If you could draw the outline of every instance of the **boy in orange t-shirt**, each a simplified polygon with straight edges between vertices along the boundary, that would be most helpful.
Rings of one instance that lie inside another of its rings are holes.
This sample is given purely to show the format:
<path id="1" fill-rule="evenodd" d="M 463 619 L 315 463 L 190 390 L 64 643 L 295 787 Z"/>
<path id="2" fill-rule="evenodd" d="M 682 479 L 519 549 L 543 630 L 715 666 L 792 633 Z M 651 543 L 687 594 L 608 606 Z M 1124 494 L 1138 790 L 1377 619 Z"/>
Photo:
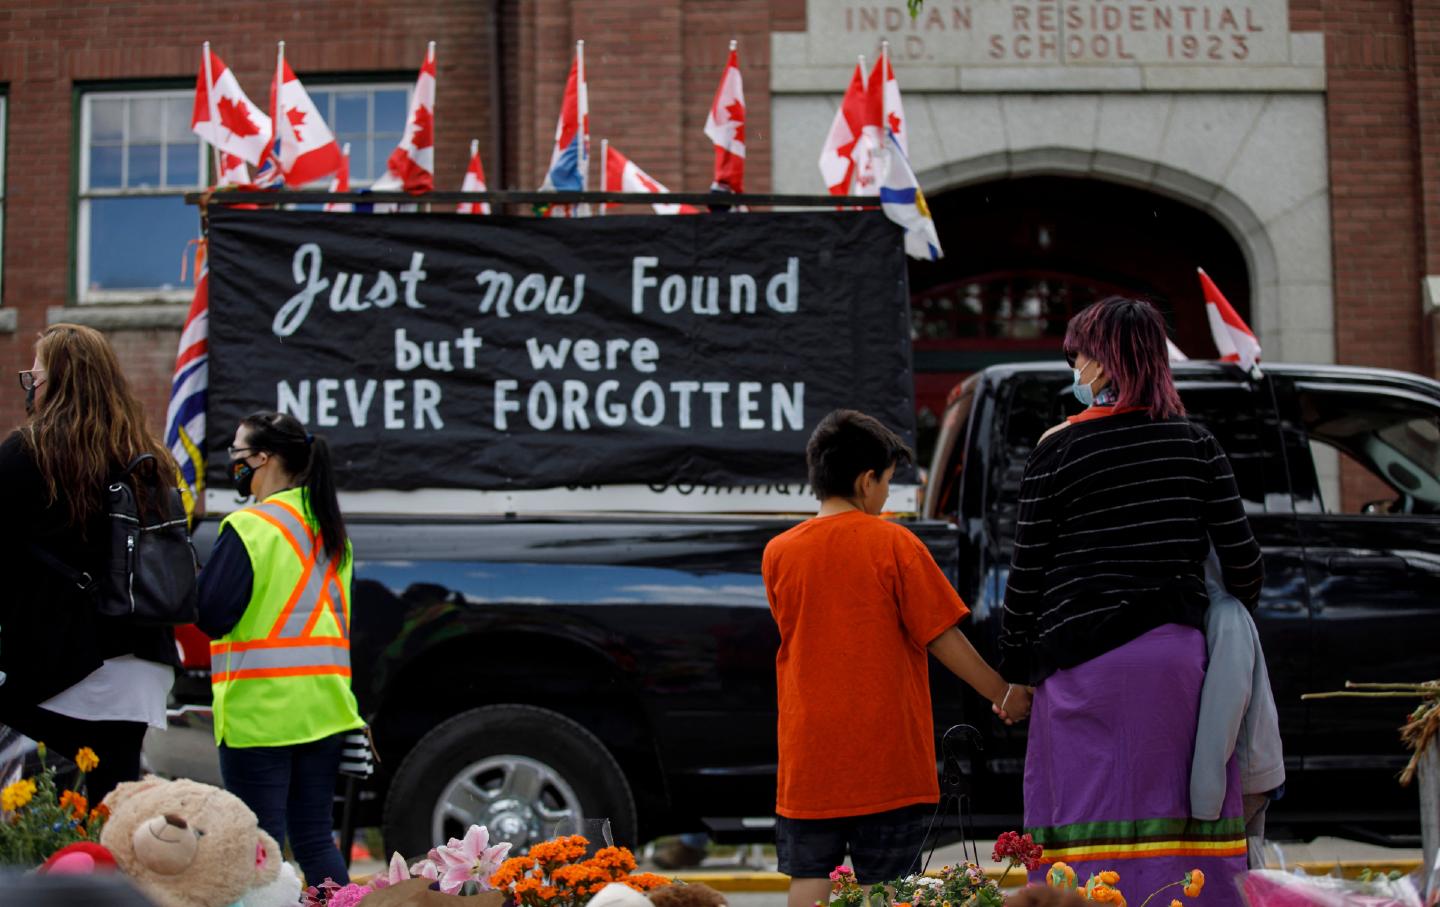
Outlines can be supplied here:
<path id="1" fill-rule="evenodd" d="M 782 639 L 777 659 L 779 757 L 776 836 L 780 870 L 792 877 L 788 907 L 810 907 L 829 898 L 831 872 L 849 854 L 861 884 L 890 881 L 906 874 L 923 843 L 926 811 L 939 800 L 927 652 L 992 702 L 993 710 L 1007 721 L 1023 719 L 1029 710 L 1030 690 L 1006 683 L 975 651 L 956 625 L 969 612 L 922 542 L 904 527 L 880 518 L 897 464 L 914 456 L 900 438 L 872 417 L 852 410 L 836 410 L 823 419 L 806 445 L 810 482 L 821 502 L 817 516 L 776 537 L 766 546 L 762 570 L 769 602 Z"/>

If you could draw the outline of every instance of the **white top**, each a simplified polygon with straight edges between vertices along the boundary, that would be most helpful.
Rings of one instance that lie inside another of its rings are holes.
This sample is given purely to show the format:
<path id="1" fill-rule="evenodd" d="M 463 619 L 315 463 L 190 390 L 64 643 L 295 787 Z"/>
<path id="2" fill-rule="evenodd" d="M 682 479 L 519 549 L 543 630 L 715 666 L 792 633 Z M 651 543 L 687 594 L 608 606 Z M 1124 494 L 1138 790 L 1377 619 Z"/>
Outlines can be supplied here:
<path id="1" fill-rule="evenodd" d="M 167 727 L 166 708 L 169 693 L 174 681 L 174 670 L 169 666 L 141 659 L 132 654 L 106 660 L 102 666 L 80 681 L 43 703 L 39 707 L 76 719 L 92 721 L 127 721 L 140 722 L 162 730 Z"/>

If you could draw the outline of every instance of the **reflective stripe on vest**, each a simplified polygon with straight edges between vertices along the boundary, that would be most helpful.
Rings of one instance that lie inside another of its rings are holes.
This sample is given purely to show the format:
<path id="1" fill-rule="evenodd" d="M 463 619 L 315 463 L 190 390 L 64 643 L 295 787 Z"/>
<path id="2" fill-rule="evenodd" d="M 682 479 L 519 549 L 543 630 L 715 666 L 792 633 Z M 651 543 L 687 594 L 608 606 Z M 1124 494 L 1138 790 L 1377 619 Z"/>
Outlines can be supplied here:
<path id="1" fill-rule="evenodd" d="M 240 642 L 211 642 L 211 684 L 237 680 L 329 674 L 350 676 L 349 648 L 345 592 L 334 564 L 297 509 L 281 501 L 269 500 L 249 508 L 250 513 L 277 528 L 303 566 L 301 577 L 287 598 L 284 608 L 265 638 Z M 320 617 L 327 611 L 333 615 L 342 635 L 338 637 L 312 637 Z"/>

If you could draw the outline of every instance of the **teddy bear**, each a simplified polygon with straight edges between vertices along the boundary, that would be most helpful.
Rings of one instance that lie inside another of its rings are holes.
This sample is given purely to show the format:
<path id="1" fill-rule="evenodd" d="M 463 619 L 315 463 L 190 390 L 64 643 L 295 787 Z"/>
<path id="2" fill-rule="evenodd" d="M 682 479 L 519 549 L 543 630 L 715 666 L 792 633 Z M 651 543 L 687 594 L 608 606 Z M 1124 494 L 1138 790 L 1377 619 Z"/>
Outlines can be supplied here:
<path id="1" fill-rule="evenodd" d="M 299 881 L 292 872 L 282 875 L 283 856 L 275 840 L 259 828 L 256 816 L 238 797 L 217 787 L 183 779 L 168 781 L 153 776 L 119 785 L 103 801 L 111 812 L 99 841 L 113 855 L 117 867 L 158 907 L 229 907 L 238 903 L 253 907 L 296 903 L 299 899 Z"/>

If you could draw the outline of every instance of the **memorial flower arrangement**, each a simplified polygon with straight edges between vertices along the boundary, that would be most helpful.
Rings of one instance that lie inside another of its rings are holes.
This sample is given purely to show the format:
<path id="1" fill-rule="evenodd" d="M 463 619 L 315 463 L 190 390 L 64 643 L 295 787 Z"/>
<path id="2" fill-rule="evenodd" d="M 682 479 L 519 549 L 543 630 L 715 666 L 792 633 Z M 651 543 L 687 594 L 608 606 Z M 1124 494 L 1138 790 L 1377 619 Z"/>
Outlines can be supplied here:
<path id="1" fill-rule="evenodd" d="M 38 748 L 41 770 L 36 776 L 17 780 L 0 790 L 0 865 L 38 866 L 51 854 L 63 847 L 81 841 L 96 841 L 109 813 L 102 804 L 91 809 L 85 794 L 84 776 L 100 764 L 96 755 L 89 747 L 80 749 L 73 761 L 81 771 L 73 789 L 59 789 L 55 782 L 55 766 L 46 763 L 46 749 L 42 743 Z"/>
<path id="2" fill-rule="evenodd" d="M 843 907 L 871 907 L 878 904 L 899 907 L 1002 907 L 1004 901 L 1001 886 L 1011 871 L 1017 868 L 1035 869 L 1040 867 L 1044 849 L 1029 836 L 1007 831 L 998 839 L 992 855 L 993 860 L 1006 862 L 1006 870 L 998 881 L 988 878 L 983 869 L 974 863 L 944 867 L 934 874 L 911 874 L 886 885 L 860 886 L 849 866 L 837 866 L 830 876 L 832 883 L 831 905 Z"/>
<path id="3" fill-rule="evenodd" d="M 1127 901 L 1118 886 L 1120 875 L 1113 871 L 1104 871 L 1092 875 L 1083 887 L 1078 886 L 1076 874 L 1072 868 L 1063 862 L 1055 862 L 1046 873 L 1046 883 L 1051 887 L 1074 892 L 1091 901 L 1112 904 L 1116 907 L 1126 907 Z M 1197 898 L 1205 885 L 1205 877 L 1203 871 L 1197 868 L 1186 873 L 1182 879 L 1165 885 L 1148 895 L 1140 907 L 1146 907 L 1157 896 L 1171 888 L 1180 887 L 1186 898 Z M 1183 907 L 1183 902 L 1173 898 L 1168 907 Z"/>
<path id="4" fill-rule="evenodd" d="M 584 836 L 574 835 L 554 839 L 533 846 L 527 855 L 510 858 L 503 863 L 490 879 L 491 886 L 508 894 L 510 901 L 521 907 L 581 907 L 608 884 L 618 882 L 643 893 L 671 883 L 670 879 L 650 873 L 635 873 L 636 862 L 632 853 L 624 847 L 606 847 L 585 859 L 589 842 Z"/>

